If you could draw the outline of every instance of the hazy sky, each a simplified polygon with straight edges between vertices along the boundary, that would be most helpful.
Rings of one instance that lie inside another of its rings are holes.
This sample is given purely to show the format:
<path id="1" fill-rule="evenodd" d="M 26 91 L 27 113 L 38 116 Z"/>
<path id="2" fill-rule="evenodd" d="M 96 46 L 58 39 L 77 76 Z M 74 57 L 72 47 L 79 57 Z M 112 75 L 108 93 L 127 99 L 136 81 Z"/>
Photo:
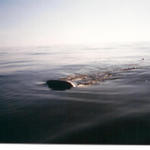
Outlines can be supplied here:
<path id="1" fill-rule="evenodd" d="M 150 41 L 150 0 L 0 0 L 0 46 L 40 45 L 63 44 L 84 44 L 104 42 L 137 41 Z"/>

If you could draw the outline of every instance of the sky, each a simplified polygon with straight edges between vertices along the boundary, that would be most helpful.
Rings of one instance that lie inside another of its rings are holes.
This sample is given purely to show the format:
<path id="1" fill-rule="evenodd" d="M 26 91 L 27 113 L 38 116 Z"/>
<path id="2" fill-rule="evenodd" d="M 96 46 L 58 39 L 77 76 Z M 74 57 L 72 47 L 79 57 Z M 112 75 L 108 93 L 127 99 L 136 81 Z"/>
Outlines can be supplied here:
<path id="1" fill-rule="evenodd" d="M 30 46 L 36 45 L 71 44 L 87 44 L 109 42 L 126 42 L 150 41 L 150 0 L 0 0 L 0 46 Z"/>

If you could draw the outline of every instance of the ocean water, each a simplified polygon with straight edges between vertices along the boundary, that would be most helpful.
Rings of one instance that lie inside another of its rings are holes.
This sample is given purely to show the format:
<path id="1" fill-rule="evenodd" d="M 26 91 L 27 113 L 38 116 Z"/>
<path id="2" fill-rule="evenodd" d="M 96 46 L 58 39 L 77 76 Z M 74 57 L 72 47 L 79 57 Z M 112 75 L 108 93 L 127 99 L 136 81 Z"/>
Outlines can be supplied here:
<path id="1" fill-rule="evenodd" d="M 150 43 L 128 43 L 124 44 L 87 45 L 54 46 L 26 47 L 0 48 L 0 143 L 45 143 L 90 144 L 150 144 L 150 52 Z M 78 74 L 89 75 L 97 73 L 103 73 L 106 72 L 112 72 L 112 78 L 84 87 L 76 87 L 63 91 L 56 91 L 49 88 L 46 84 L 46 80 L 55 80 Z"/>

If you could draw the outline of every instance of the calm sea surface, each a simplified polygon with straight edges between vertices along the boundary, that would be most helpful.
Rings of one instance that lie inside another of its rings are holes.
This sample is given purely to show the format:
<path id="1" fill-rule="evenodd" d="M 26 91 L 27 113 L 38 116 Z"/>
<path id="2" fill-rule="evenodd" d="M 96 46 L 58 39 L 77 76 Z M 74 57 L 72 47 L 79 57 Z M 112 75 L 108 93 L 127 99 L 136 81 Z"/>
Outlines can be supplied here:
<path id="1" fill-rule="evenodd" d="M 130 43 L 128 44 L 117 44 L 93 46 L 66 46 L 36 47 L 0 48 L 0 143 L 70 143 L 93 144 L 150 144 L 150 43 Z M 86 87 L 76 87 L 69 90 L 61 91 L 56 91 L 49 89 L 45 83 L 48 80 L 53 80 L 76 74 L 87 74 L 85 75 L 104 72 L 110 72 L 114 74 L 111 79 Z M 136 69 L 126 70 L 128 68 L 133 68 L 136 67 Z"/>

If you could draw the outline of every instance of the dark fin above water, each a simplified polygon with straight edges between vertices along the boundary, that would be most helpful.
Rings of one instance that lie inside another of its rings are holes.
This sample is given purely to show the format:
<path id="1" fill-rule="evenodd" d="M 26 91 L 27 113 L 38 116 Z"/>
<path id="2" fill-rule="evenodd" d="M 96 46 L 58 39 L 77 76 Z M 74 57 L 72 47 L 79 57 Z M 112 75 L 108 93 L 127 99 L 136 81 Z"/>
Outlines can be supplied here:
<path id="1" fill-rule="evenodd" d="M 47 83 L 48 87 L 52 89 L 53 90 L 57 90 L 61 91 L 69 89 L 70 89 L 74 86 L 69 82 L 60 80 L 49 80 L 45 83 Z"/>

